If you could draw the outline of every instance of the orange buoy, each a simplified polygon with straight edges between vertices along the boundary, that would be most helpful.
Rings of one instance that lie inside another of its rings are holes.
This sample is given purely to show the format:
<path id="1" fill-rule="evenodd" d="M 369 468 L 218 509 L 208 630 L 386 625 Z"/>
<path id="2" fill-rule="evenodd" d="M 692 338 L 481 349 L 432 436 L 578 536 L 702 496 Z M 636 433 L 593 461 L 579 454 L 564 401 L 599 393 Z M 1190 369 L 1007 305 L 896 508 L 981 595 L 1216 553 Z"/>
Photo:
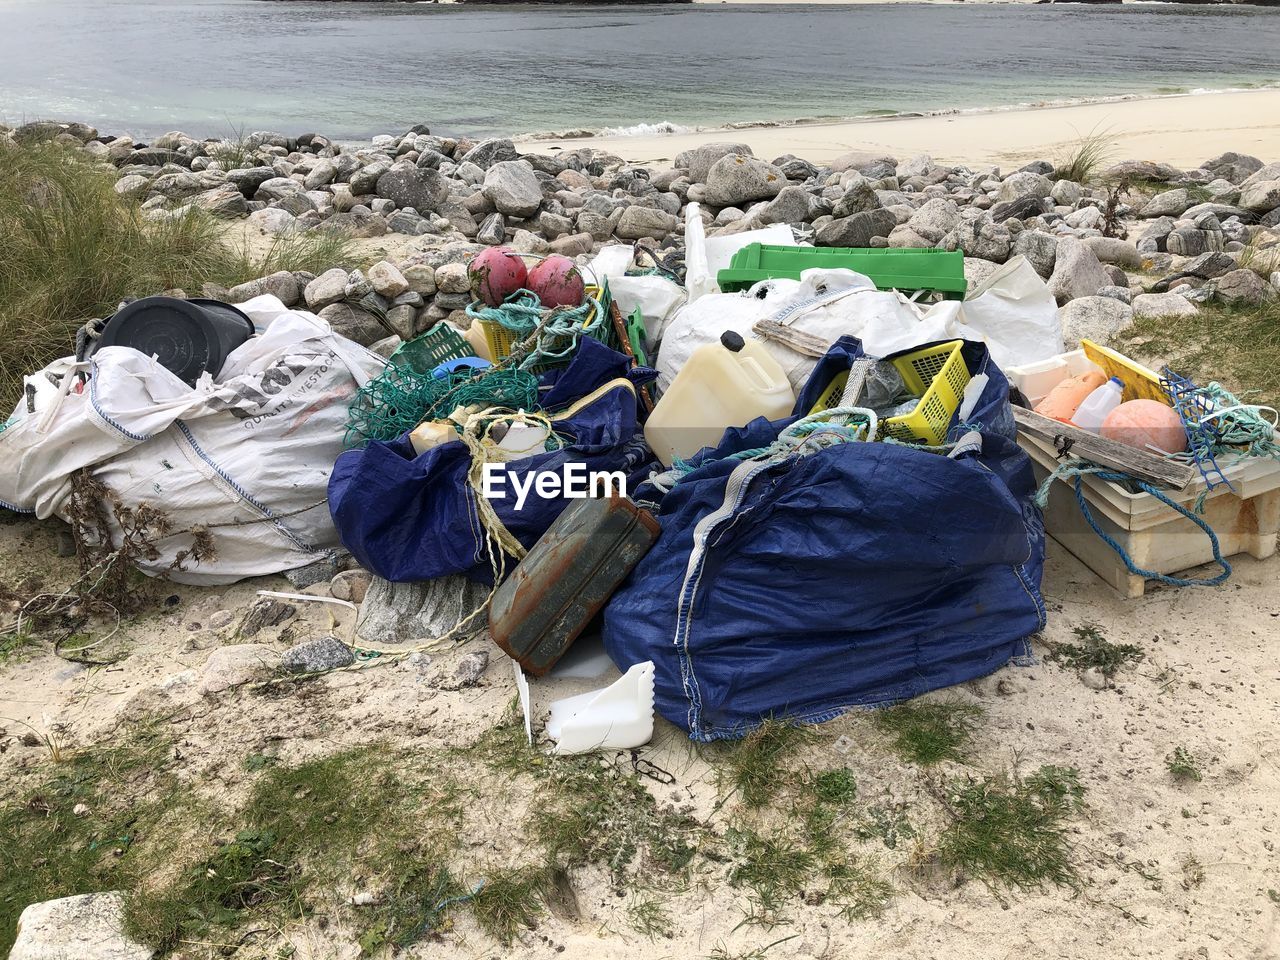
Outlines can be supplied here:
<path id="1" fill-rule="evenodd" d="M 1103 438 L 1113 440 L 1140 449 L 1151 447 L 1167 453 L 1178 453 L 1186 450 L 1188 445 L 1185 429 L 1180 416 L 1172 407 L 1154 400 L 1138 399 L 1123 403 L 1110 413 L 1103 422 L 1100 433 Z"/>

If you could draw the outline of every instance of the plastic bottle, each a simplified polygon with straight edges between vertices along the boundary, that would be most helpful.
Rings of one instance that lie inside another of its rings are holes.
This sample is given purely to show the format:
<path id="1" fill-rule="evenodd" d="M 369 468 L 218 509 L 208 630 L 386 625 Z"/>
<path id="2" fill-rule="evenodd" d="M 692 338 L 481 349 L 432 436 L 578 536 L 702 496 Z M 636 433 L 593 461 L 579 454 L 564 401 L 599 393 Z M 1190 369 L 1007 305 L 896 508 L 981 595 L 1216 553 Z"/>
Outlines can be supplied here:
<path id="1" fill-rule="evenodd" d="M 645 439 L 663 464 L 670 466 L 675 458 L 688 458 L 704 447 L 717 445 L 727 427 L 742 426 L 759 417 L 775 420 L 790 416 L 796 398 L 785 373 L 760 341 L 746 341 L 736 332 L 726 331 L 716 343 L 707 344 L 695 350 L 677 374 L 649 417 L 645 427 Z"/>
<path id="2" fill-rule="evenodd" d="M 1099 433 L 1103 422 L 1109 414 L 1121 404 L 1125 385 L 1119 378 L 1113 377 L 1090 393 L 1080 404 L 1071 420 L 1076 427 L 1094 433 Z"/>

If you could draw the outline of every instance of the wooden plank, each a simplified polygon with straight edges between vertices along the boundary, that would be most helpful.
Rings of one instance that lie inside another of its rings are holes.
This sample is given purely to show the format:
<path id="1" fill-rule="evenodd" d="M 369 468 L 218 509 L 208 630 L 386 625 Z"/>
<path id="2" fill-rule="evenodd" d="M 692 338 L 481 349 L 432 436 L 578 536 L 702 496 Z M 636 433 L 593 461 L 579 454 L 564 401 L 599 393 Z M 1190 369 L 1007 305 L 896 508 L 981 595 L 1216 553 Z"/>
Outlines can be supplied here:
<path id="1" fill-rule="evenodd" d="M 831 345 L 818 336 L 797 330 L 769 319 L 761 319 L 754 323 L 752 329 L 755 334 L 763 339 L 782 344 L 803 355 L 815 358 L 820 358 L 826 355 Z"/>
<path id="2" fill-rule="evenodd" d="M 1159 486 L 1180 490 L 1185 488 L 1198 473 L 1193 466 L 1170 460 L 1153 453 L 1119 443 L 1014 405 L 1013 411 L 1019 430 L 1052 443 L 1060 459 L 1071 456 L 1123 473 Z"/>

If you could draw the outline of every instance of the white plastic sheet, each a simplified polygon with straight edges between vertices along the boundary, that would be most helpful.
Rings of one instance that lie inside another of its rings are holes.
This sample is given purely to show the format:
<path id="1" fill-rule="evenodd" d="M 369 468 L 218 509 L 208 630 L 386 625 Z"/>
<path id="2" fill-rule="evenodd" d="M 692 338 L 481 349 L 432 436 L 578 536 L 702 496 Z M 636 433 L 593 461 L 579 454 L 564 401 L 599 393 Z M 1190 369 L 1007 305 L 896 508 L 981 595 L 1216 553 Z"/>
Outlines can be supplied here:
<path id="1" fill-rule="evenodd" d="M 337 334 L 316 315 L 286 309 L 276 297 L 263 296 L 240 306 L 263 332 L 232 353 L 216 381 L 207 374 L 192 388 L 151 358 L 127 347 L 103 347 L 83 366 L 60 361 L 46 369 L 86 371 L 91 376 L 82 388 L 77 376 L 64 376 L 58 396 L 42 398 L 42 407 L 30 414 L 22 401 L 0 437 L 0 502 L 9 508 L 43 517 L 66 516 L 73 475 L 85 467 L 129 508 L 146 502 L 165 511 L 174 532 L 158 541 L 159 556 L 142 562 L 145 573 L 165 574 L 177 553 L 190 546 L 192 527 L 208 528 L 218 556 L 170 577 L 191 584 L 219 584 L 290 569 L 323 559 L 339 545 L 325 500 L 329 473 L 341 450 L 348 405 L 357 388 L 382 369 L 386 361 Z"/>

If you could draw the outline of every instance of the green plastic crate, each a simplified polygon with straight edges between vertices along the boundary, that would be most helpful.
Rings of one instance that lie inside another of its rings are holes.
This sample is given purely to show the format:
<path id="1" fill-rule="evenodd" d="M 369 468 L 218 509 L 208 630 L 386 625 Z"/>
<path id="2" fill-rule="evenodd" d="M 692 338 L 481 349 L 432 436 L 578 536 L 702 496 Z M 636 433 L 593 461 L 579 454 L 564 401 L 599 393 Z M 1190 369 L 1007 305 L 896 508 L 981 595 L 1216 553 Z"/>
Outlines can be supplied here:
<path id="1" fill-rule="evenodd" d="M 753 243 L 739 250 L 733 257 L 729 267 L 720 271 L 717 278 L 718 285 L 724 293 L 745 290 L 761 280 L 780 278 L 799 279 L 802 272 L 809 269 L 850 269 L 867 276 L 882 290 L 895 289 L 903 292 L 932 291 L 940 293 L 947 299 L 962 299 L 967 289 L 963 264 L 964 252 L 925 248 L 902 248 L 898 249 L 799 247 Z"/>

